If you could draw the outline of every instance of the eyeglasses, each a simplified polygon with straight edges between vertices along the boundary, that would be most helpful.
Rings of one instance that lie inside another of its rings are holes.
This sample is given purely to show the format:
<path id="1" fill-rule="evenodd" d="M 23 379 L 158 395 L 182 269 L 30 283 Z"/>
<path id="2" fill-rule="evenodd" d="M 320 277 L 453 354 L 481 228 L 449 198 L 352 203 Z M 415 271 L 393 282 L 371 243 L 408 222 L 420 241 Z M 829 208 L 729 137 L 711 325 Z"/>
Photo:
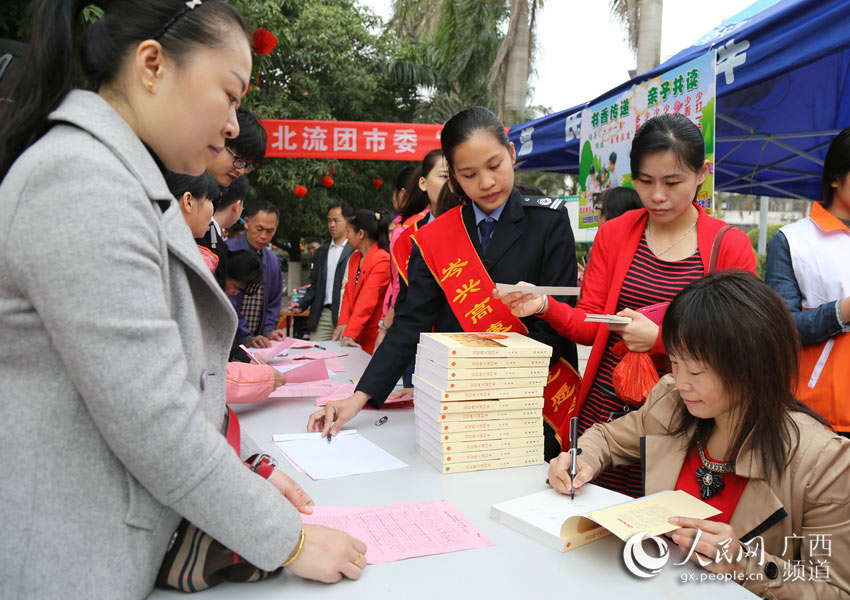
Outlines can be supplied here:
<path id="1" fill-rule="evenodd" d="M 225 148 L 230 155 L 234 158 L 233 163 L 234 168 L 244 170 L 246 174 L 251 172 L 257 167 L 254 164 L 238 157 L 229 147 L 225 146 Z"/>

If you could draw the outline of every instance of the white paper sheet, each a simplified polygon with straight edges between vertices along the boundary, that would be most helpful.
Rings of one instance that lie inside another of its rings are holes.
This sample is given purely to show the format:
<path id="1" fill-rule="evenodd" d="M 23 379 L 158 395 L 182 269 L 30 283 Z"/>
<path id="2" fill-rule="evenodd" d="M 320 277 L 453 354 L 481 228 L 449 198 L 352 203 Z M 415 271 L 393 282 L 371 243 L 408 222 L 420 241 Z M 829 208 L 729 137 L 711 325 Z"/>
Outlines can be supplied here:
<path id="1" fill-rule="evenodd" d="M 375 444 L 359 435 L 355 430 L 342 430 L 330 443 L 318 433 L 277 434 L 273 435 L 273 440 L 294 467 L 305 473 L 313 479 L 317 480 L 406 468 L 407 464 L 393 456 Z"/>

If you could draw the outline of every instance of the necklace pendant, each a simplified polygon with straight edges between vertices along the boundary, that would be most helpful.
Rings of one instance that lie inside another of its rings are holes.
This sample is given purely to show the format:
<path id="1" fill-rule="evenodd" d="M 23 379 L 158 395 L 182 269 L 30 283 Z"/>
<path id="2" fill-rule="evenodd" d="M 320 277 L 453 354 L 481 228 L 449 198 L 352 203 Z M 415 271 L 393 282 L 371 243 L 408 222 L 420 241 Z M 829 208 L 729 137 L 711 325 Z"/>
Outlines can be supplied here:
<path id="1" fill-rule="evenodd" d="M 700 485 L 700 491 L 702 499 L 706 500 L 712 497 L 724 489 L 725 485 L 723 481 L 722 474 L 718 473 L 713 473 L 701 465 L 695 472 L 697 481 Z"/>

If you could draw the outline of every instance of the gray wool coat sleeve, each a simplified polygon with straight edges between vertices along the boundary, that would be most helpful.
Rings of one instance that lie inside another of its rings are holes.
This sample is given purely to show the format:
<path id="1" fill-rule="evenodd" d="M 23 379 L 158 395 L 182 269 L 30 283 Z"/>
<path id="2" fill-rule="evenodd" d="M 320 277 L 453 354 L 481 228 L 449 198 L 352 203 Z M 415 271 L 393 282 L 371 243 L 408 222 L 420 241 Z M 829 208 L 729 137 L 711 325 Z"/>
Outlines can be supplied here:
<path id="1" fill-rule="evenodd" d="M 188 229 L 151 156 L 123 120 L 98 95 L 73 91 L 52 117 L 57 124 L 16 162 L 0 189 L 0 381 L 3 430 L 0 434 L 0 531 L 0 597 L 82 597 L 140 598 L 147 595 L 181 515 L 257 566 L 271 571 L 293 552 L 302 526 L 297 511 L 272 485 L 245 467 L 222 435 L 226 362 L 236 322 L 234 311 L 200 257 Z M 241 453 L 257 453 L 256 444 L 246 438 Z"/>

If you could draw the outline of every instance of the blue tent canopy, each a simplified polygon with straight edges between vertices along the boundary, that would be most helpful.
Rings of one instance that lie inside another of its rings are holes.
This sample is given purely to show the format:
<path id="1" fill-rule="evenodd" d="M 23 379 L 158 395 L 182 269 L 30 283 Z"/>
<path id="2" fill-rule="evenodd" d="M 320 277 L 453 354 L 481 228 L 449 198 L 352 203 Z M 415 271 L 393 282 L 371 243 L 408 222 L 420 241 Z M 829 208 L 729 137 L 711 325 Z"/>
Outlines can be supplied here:
<path id="1" fill-rule="evenodd" d="M 578 173 L 579 159 L 580 115 L 582 108 L 623 92 L 634 84 L 667 71 L 717 48 L 716 190 L 748 194 L 813 199 L 820 198 L 820 177 L 825 153 L 833 136 L 850 123 L 850 0 L 760 0 L 664 63 L 583 105 L 511 127 L 509 135 L 518 149 L 518 169 Z"/>

